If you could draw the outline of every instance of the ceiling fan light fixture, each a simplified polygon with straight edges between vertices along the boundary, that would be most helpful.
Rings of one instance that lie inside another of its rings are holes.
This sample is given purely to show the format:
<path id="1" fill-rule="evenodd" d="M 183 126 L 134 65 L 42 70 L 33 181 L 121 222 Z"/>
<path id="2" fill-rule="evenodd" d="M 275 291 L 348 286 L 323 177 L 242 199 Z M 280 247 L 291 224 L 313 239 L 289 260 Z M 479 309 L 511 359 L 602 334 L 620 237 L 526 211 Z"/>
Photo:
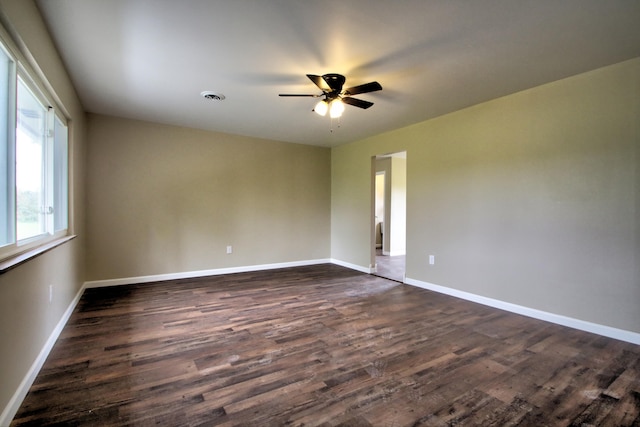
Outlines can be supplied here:
<path id="1" fill-rule="evenodd" d="M 315 106 L 313 111 L 320 115 L 321 116 L 325 116 L 329 109 L 329 105 L 328 104 L 325 100 L 321 100 Z"/>
<path id="2" fill-rule="evenodd" d="M 331 102 L 330 109 L 329 113 L 331 118 L 337 118 L 341 117 L 341 116 L 344 111 L 345 107 L 343 101 L 339 99 L 336 99 Z"/>
<path id="3" fill-rule="evenodd" d="M 319 116 L 324 116 L 329 112 L 331 118 L 340 118 L 345 109 L 345 104 L 362 109 L 367 109 L 374 104 L 371 102 L 351 97 L 354 95 L 378 91 L 383 89 L 378 82 L 374 81 L 345 89 L 342 88 L 346 80 L 344 76 L 336 73 L 330 73 L 321 76 L 319 75 L 307 74 L 307 76 L 322 92 L 322 94 L 293 94 L 289 93 L 279 94 L 282 97 L 306 97 L 321 98 L 312 111 L 316 112 Z"/>

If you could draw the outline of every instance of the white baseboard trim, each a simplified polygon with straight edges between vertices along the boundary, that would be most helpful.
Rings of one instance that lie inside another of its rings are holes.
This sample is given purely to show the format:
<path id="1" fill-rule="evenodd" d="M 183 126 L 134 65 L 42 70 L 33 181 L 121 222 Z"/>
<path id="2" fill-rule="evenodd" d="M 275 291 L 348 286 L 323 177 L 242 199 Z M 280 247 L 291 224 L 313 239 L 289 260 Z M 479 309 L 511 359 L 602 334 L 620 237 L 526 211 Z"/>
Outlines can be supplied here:
<path id="1" fill-rule="evenodd" d="M 588 332 L 631 343 L 640 345 L 640 333 L 620 329 L 573 318 L 498 300 L 438 285 L 409 278 L 405 278 L 406 284 L 437 292 L 484 305 L 541 320 L 560 325 Z"/>
<path id="2" fill-rule="evenodd" d="M 213 269 L 154 275 L 102 280 L 88 281 L 84 284 L 85 288 L 92 288 L 113 286 L 154 282 L 202 277 L 228 274 L 266 270 L 322 264 L 333 262 L 329 259 L 317 259 L 313 260 L 309 260 L 247 266 Z"/>
<path id="3" fill-rule="evenodd" d="M 84 291 L 84 285 L 79 290 L 45 343 L 39 354 L 33 363 L 12 397 L 0 415 L 0 426 L 8 426 L 14 418 L 29 390 L 45 362 L 49 354 L 79 301 Z"/>
<path id="4" fill-rule="evenodd" d="M 368 274 L 371 274 L 376 272 L 376 267 L 365 267 L 350 263 L 332 258 L 329 262 L 344 267 Z"/>

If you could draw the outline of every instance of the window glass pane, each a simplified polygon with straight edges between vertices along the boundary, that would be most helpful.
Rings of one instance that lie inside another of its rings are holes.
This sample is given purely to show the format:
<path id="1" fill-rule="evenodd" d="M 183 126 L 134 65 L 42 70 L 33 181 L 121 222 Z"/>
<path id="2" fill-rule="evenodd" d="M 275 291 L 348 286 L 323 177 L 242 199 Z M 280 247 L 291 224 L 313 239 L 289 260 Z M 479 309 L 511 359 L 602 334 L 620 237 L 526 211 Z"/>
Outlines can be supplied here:
<path id="1" fill-rule="evenodd" d="M 56 117 L 54 125 L 54 144 L 53 157 L 54 155 L 53 198 L 54 231 L 58 231 L 67 229 L 68 225 L 68 131 L 66 126 Z"/>
<path id="2" fill-rule="evenodd" d="M 13 82 L 15 78 L 14 63 L 2 49 L 0 49 L 0 219 L 0 246 L 4 246 L 15 242 L 15 206 L 14 187 L 13 136 L 13 102 L 14 98 L 12 88 L 16 88 Z"/>
<path id="3" fill-rule="evenodd" d="M 44 198 L 43 170 L 46 138 L 45 132 L 46 126 L 46 109 L 23 83 L 20 79 L 18 83 L 17 102 L 18 106 L 16 136 L 16 146 L 17 234 L 18 241 L 45 233 Z"/>

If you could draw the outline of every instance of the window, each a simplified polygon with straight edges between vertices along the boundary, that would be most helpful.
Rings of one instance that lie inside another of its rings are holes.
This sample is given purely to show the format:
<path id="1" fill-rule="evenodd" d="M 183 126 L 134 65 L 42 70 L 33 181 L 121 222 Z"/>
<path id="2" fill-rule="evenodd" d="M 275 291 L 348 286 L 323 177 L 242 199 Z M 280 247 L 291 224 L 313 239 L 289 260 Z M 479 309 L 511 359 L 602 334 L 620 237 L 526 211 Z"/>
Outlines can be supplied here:
<path id="1" fill-rule="evenodd" d="M 13 56 L 0 46 L 0 212 L 3 217 L 0 221 L 0 259 L 22 252 L 67 234 L 68 220 L 68 132 L 66 121 L 58 115 L 47 98 Z"/>
<path id="2" fill-rule="evenodd" d="M 0 224 L 0 246 L 5 246 L 15 242 L 15 230 L 12 212 L 15 212 L 15 184 L 14 153 L 15 93 L 15 63 L 4 50 L 0 49 L 0 213 L 3 218 Z"/>
<path id="3" fill-rule="evenodd" d="M 46 122 L 47 110 L 37 99 L 26 86 L 23 81 L 19 78 L 17 97 L 16 156 L 16 218 L 17 240 L 21 241 L 44 234 L 47 230 L 46 223 L 46 215 L 48 211 L 45 183 L 47 144 L 47 129 Z"/>

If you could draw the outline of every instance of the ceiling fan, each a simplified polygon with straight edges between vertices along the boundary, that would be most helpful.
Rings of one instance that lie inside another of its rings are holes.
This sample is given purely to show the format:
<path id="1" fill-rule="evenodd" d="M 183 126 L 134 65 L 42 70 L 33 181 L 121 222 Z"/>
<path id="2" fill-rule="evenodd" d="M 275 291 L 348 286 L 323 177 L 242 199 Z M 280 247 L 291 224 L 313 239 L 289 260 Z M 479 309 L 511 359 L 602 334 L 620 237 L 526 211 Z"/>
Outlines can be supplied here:
<path id="1" fill-rule="evenodd" d="M 330 73 L 321 76 L 317 75 L 307 74 L 307 76 L 318 88 L 322 90 L 322 94 L 278 94 L 282 97 L 306 97 L 323 98 L 316 105 L 313 111 L 324 117 L 328 111 L 332 118 L 340 117 L 345 108 L 344 104 L 352 105 L 359 108 L 366 109 L 372 106 L 372 102 L 350 97 L 354 95 L 382 90 L 382 86 L 376 81 L 344 89 L 343 86 L 346 80 L 344 76 L 336 73 Z"/>

